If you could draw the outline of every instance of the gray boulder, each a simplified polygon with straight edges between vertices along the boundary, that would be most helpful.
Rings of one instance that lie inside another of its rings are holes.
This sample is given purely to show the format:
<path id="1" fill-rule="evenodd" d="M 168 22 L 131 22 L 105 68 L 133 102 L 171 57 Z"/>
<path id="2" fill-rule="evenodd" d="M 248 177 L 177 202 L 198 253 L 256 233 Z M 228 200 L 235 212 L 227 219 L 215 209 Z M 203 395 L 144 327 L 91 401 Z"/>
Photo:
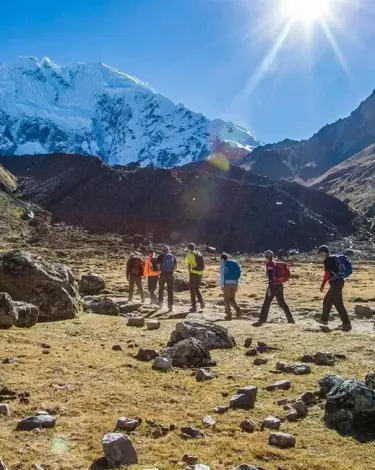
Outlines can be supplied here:
<path id="1" fill-rule="evenodd" d="M 55 418 L 47 414 L 38 414 L 37 416 L 33 416 L 27 417 L 21 420 L 17 425 L 17 431 L 30 431 L 36 429 L 44 428 L 48 429 L 54 427 L 56 422 Z"/>
<path id="2" fill-rule="evenodd" d="M 198 340 L 209 350 L 216 349 L 231 349 L 236 345 L 235 340 L 228 332 L 226 328 L 208 321 L 193 320 L 182 322 L 177 324 L 174 331 L 172 333 L 168 346 L 173 346 L 179 342 L 190 338 L 194 338 Z"/>
<path id="3" fill-rule="evenodd" d="M 99 274 L 89 273 L 90 274 L 83 275 L 79 283 L 79 292 L 84 295 L 94 295 L 100 293 L 105 287 L 105 281 L 104 277 Z"/>
<path id="4" fill-rule="evenodd" d="M 295 447 L 296 443 L 296 438 L 292 435 L 280 432 L 275 432 L 270 434 L 269 439 L 269 445 L 284 449 L 291 448 Z"/>
<path id="5" fill-rule="evenodd" d="M 152 369 L 161 371 L 165 372 L 169 371 L 172 367 L 172 360 L 169 358 L 161 357 L 157 357 L 154 361 L 152 365 Z"/>
<path id="6" fill-rule="evenodd" d="M 71 319 L 75 317 L 79 311 L 79 296 L 77 287 L 71 270 L 65 265 L 58 263 L 51 263 L 40 257 L 24 251 L 14 250 L 0 255 L 0 291 L 9 293 L 13 300 L 27 302 L 37 306 L 39 309 L 39 321 L 53 321 Z"/>
<path id="7" fill-rule="evenodd" d="M 375 390 L 375 372 L 371 372 L 373 373 L 370 373 L 366 376 L 365 383 L 367 387 L 373 390 Z"/>
<path id="8" fill-rule="evenodd" d="M 174 367 L 210 367 L 214 364 L 211 358 L 209 350 L 198 340 L 194 338 L 190 338 L 179 342 L 173 346 L 167 348 L 163 353 L 163 357 L 170 358 Z"/>
<path id="9" fill-rule="evenodd" d="M 129 437 L 120 433 L 109 433 L 104 436 L 102 440 L 103 449 L 105 457 L 109 466 L 133 465 L 138 463 L 137 453 Z"/>
<path id="10" fill-rule="evenodd" d="M 256 431 L 256 424 L 253 420 L 249 419 L 245 419 L 240 423 L 240 427 L 242 431 L 249 433 L 252 433 Z"/>
<path id="11" fill-rule="evenodd" d="M 100 297 L 93 299 L 87 303 L 87 310 L 92 313 L 107 315 L 115 316 L 119 315 L 120 311 L 120 307 L 111 299 L 107 297 Z"/>
<path id="12" fill-rule="evenodd" d="M 248 410 L 254 408 L 257 396 L 257 391 L 258 391 L 257 387 L 249 386 L 238 390 L 236 395 L 233 396 L 230 401 L 230 409 L 241 409 Z"/>
<path id="13" fill-rule="evenodd" d="M 15 324 L 15 326 L 22 328 L 29 328 L 33 326 L 38 322 L 39 314 L 39 308 L 32 304 L 25 302 L 16 301 L 12 303 L 17 312 L 18 318 Z"/>
<path id="14" fill-rule="evenodd" d="M 197 369 L 196 374 L 195 372 L 195 377 L 198 382 L 208 381 L 213 379 L 214 377 L 210 372 L 204 369 Z"/>
<path id="15" fill-rule="evenodd" d="M 322 392 L 326 394 L 327 398 L 324 417 L 326 425 L 344 435 L 351 435 L 360 440 L 365 440 L 370 436 L 375 437 L 375 392 L 367 387 L 364 382 L 354 379 L 348 379 L 338 376 L 327 376 L 319 380 Z"/>
<path id="16" fill-rule="evenodd" d="M 375 314 L 375 310 L 369 306 L 357 305 L 354 308 L 354 313 L 358 318 L 365 319 L 371 319 Z"/>
<path id="17" fill-rule="evenodd" d="M 141 348 L 140 348 L 136 356 L 135 356 L 139 361 L 148 362 L 154 360 L 160 356 L 159 351 L 153 349 Z"/>
<path id="18" fill-rule="evenodd" d="M 11 298 L 9 294 L 2 292 L 0 294 L 0 329 L 8 329 L 12 327 L 16 323 L 18 319 L 18 315 Z"/>
<path id="19" fill-rule="evenodd" d="M 281 424 L 281 420 L 275 417 L 271 416 L 269 416 L 263 420 L 262 427 L 262 429 L 268 429 L 277 430 L 280 428 Z"/>

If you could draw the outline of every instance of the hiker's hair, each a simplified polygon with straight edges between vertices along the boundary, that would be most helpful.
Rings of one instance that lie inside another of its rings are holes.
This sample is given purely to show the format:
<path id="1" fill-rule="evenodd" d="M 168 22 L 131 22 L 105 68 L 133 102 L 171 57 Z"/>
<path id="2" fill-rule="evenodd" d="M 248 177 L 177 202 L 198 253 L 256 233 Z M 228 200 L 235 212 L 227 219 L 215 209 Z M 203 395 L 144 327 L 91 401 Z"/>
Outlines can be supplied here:
<path id="1" fill-rule="evenodd" d="M 320 246 L 318 250 L 318 254 L 323 253 L 329 254 L 330 252 L 329 248 L 327 247 L 329 246 L 323 245 L 321 246 Z"/>
<path id="2" fill-rule="evenodd" d="M 187 250 L 194 251 L 195 249 L 195 244 L 193 243 L 189 243 L 187 247 L 189 249 Z"/>
<path id="3" fill-rule="evenodd" d="M 221 256 L 221 260 L 227 261 L 228 260 L 228 256 L 226 254 L 222 254 Z"/>

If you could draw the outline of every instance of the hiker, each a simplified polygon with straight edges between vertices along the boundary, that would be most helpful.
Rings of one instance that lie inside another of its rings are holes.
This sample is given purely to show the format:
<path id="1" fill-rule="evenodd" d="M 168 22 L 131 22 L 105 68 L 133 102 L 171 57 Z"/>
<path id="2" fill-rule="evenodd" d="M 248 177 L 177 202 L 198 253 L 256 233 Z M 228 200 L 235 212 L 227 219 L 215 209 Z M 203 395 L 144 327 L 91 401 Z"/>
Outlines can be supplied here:
<path id="1" fill-rule="evenodd" d="M 127 263 L 126 273 L 127 279 L 129 282 L 129 302 L 132 302 L 133 298 L 134 290 L 134 286 L 137 286 L 138 293 L 141 297 L 142 304 L 144 301 L 144 293 L 142 279 L 143 281 L 144 269 L 144 263 L 139 254 L 131 253 L 129 259 Z"/>
<path id="2" fill-rule="evenodd" d="M 157 305 L 157 297 L 155 293 L 158 284 L 160 273 L 157 266 L 157 259 L 154 251 L 150 249 L 148 258 L 145 261 L 144 273 L 144 277 L 147 277 L 148 285 L 148 290 L 150 295 L 151 301 L 151 305 Z"/>
<path id="3" fill-rule="evenodd" d="M 189 276 L 189 282 L 191 298 L 191 307 L 190 312 L 192 313 L 197 312 L 197 299 L 202 309 L 206 307 L 200 290 L 200 287 L 205 266 L 204 261 L 202 254 L 198 251 L 193 243 L 188 244 L 188 251 L 186 257 L 186 263 L 188 268 Z"/>
<path id="4" fill-rule="evenodd" d="M 283 284 L 289 280 L 290 276 L 290 272 L 285 262 L 274 262 L 274 253 L 270 250 L 265 251 L 266 269 L 266 273 L 268 280 L 268 286 L 259 321 L 252 326 L 261 326 L 267 322 L 270 307 L 273 300 L 276 297 L 279 306 L 284 310 L 288 323 L 294 324 L 295 322 L 290 310 L 284 298 L 284 288 Z"/>
<path id="5" fill-rule="evenodd" d="M 169 313 L 173 311 L 174 297 L 174 272 L 177 267 L 177 261 L 174 255 L 170 252 L 170 248 L 166 246 L 162 249 L 162 254 L 158 256 L 157 261 L 157 268 L 160 272 L 159 285 L 159 306 L 160 310 L 163 306 L 165 285 L 167 286 L 168 300 L 168 311 Z"/>
<path id="6" fill-rule="evenodd" d="M 236 301 L 236 294 L 238 290 L 239 282 L 241 275 L 241 267 L 237 262 L 233 260 L 229 260 L 227 255 L 223 254 L 221 257 L 220 282 L 221 287 L 223 291 L 224 297 L 224 301 L 226 317 L 225 320 L 232 321 L 232 316 L 231 307 L 233 307 L 236 313 L 236 317 L 239 318 L 241 317 L 241 310 Z"/>
<path id="7" fill-rule="evenodd" d="M 342 321 L 342 326 L 338 328 L 347 332 L 352 330 L 351 323 L 346 309 L 343 302 L 343 290 L 345 283 L 345 278 L 349 277 L 352 273 L 352 265 L 345 255 L 338 255 L 340 256 L 331 255 L 328 246 L 322 245 L 318 250 L 318 255 L 323 261 L 325 274 L 321 286 L 320 291 L 323 292 L 328 281 L 329 283 L 329 289 L 323 301 L 323 313 L 321 319 L 317 320 L 317 322 L 327 327 L 330 313 L 334 305 Z"/>

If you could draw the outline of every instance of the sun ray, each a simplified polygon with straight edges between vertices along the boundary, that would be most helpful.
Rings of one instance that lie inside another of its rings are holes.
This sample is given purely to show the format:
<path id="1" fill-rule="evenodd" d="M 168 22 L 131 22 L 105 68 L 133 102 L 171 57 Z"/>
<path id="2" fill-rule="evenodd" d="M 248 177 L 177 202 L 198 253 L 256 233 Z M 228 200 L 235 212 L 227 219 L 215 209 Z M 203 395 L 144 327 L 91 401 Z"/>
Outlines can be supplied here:
<path id="1" fill-rule="evenodd" d="M 325 20 L 321 20 L 320 23 L 321 27 L 327 38 L 340 64 L 345 71 L 345 72 L 349 74 L 349 67 L 345 57 L 338 44 L 329 26 Z"/>

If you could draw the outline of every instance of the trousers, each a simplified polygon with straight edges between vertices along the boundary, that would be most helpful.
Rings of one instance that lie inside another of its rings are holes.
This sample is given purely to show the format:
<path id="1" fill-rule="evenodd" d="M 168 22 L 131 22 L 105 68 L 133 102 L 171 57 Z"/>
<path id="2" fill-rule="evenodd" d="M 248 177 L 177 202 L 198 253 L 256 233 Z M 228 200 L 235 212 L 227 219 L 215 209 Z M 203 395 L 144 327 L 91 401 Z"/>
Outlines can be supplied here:
<path id="1" fill-rule="evenodd" d="M 173 308 L 174 298 L 174 274 L 172 273 L 161 273 L 159 280 L 159 303 L 160 307 L 163 303 L 164 299 L 164 293 L 165 287 L 167 287 L 168 303 L 168 305 L 169 309 Z"/>
<path id="2" fill-rule="evenodd" d="M 191 273 L 190 275 L 189 282 L 191 299 L 191 303 L 193 307 L 196 307 L 197 300 L 201 305 L 204 304 L 203 298 L 200 289 L 200 287 L 202 279 L 202 275 L 194 274 L 196 273 Z"/>
<path id="3" fill-rule="evenodd" d="M 276 298 L 279 305 L 283 310 L 289 323 L 294 323 L 294 320 L 290 310 L 284 298 L 284 289 L 282 284 L 278 285 L 273 285 L 269 287 L 271 291 L 271 296 L 268 295 L 268 289 L 267 290 L 264 302 L 261 311 L 260 322 L 264 323 L 267 321 L 270 307 L 273 300 Z"/>
<path id="4" fill-rule="evenodd" d="M 330 282 L 330 287 L 323 301 L 323 310 L 322 321 L 328 321 L 333 305 L 335 307 L 344 325 L 350 325 L 351 323 L 346 309 L 343 302 L 343 289 L 346 282 L 342 279 L 338 279 L 338 280 Z"/>
<path id="5" fill-rule="evenodd" d="M 135 285 L 137 288 L 138 293 L 141 297 L 142 301 L 144 301 L 144 293 L 142 280 L 142 276 L 138 276 L 130 275 L 129 282 L 129 301 L 133 301 L 134 289 Z"/>

